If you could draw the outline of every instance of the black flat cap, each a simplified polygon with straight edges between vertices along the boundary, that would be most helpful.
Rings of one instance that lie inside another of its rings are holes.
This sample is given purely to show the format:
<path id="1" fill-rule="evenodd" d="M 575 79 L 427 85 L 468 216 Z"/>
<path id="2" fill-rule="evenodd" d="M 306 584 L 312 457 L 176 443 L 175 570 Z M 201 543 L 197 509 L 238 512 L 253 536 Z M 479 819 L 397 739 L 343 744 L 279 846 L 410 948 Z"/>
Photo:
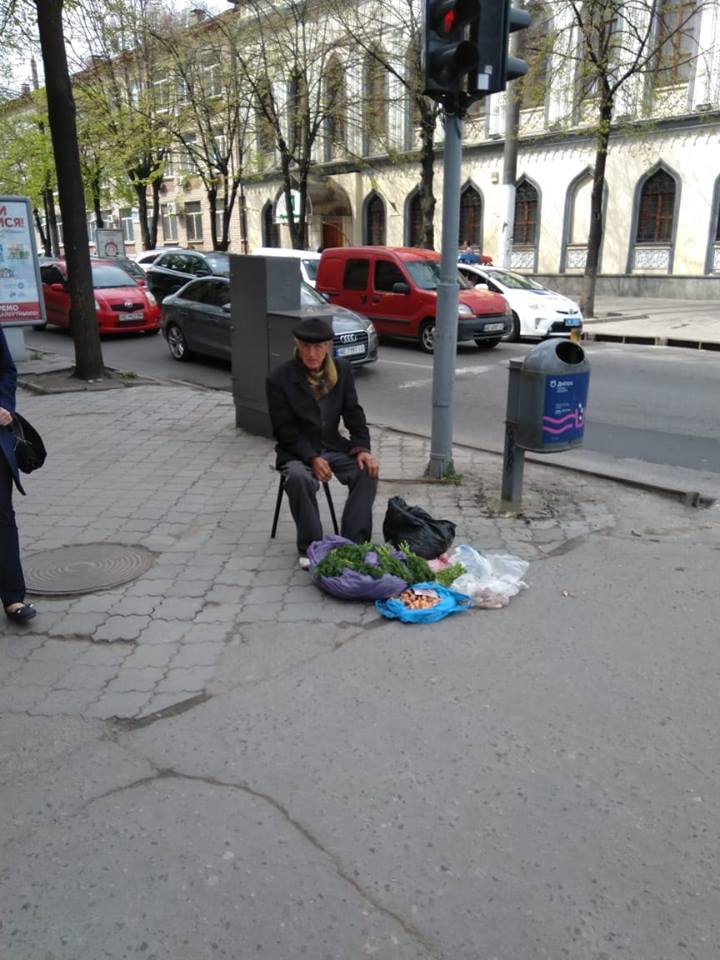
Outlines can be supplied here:
<path id="1" fill-rule="evenodd" d="M 292 328 L 292 332 L 296 339 L 304 342 L 313 343 L 318 343 L 326 341 L 331 341 L 333 338 L 333 330 L 330 324 L 323 319 L 310 317 L 302 320 Z"/>

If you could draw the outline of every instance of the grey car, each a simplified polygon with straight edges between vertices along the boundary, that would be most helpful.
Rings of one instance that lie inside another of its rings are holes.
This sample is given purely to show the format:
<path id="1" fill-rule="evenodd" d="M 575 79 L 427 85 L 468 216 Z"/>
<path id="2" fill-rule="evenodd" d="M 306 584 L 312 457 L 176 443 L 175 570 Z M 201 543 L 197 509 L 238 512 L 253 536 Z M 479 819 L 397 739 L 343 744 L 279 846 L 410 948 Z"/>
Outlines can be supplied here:
<path id="1" fill-rule="evenodd" d="M 194 354 L 231 360 L 231 313 L 229 280 L 218 276 L 192 280 L 175 293 L 167 296 L 162 303 L 162 328 L 171 356 L 178 361 L 184 361 Z M 345 308 L 331 305 L 305 282 L 301 283 L 301 309 L 314 316 L 320 314 L 331 320 L 334 334 L 333 355 L 345 358 L 355 366 L 371 363 L 377 360 L 378 338 L 372 322 L 365 317 Z"/>

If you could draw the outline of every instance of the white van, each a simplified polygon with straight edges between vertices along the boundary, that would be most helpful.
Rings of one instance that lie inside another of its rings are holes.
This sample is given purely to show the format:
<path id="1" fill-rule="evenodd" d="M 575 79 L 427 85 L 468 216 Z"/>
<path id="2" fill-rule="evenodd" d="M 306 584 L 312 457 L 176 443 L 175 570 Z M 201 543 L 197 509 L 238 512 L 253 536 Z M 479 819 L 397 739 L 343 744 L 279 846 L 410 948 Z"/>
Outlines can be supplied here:
<path id="1" fill-rule="evenodd" d="M 314 288 L 318 265 L 321 255 L 317 252 L 288 248 L 262 247 L 254 249 L 252 255 L 271 257 L 282 257 L 299 259 L 302 279 Z"/>

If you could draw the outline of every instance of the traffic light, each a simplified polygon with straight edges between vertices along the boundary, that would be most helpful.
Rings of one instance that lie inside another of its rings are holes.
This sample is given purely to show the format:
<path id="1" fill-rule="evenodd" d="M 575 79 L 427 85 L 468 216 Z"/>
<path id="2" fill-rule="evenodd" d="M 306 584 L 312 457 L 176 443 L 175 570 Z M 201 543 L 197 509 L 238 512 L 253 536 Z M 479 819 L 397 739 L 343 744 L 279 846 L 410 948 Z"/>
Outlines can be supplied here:
<path id="1" fill-rule="evenodd" d="M 530 27 L 531 17 L 525 10 L 512 7 L 511 0 L 483 0 L 480 18 L 471 25 L 470 37 L 477 50 L 477 68 L 470 80 L 469 91 L 471 99 L 505 90 L 508 82 L 525 75 L 528 71 L 528 64 L 521 59 L 508 54 L 509 33 Z"/>
<path id="2" fill-rule="evenodd" d="M 467 90 L 470 75 L 475 73 L 479 62 L 478 45 L 469 39 L 469 27 L 476 22 L 481 12 L 482 0 L 425 0 L 424 13 L 423 48 L 424 94 L 436 100 L 445 101 Z"/>

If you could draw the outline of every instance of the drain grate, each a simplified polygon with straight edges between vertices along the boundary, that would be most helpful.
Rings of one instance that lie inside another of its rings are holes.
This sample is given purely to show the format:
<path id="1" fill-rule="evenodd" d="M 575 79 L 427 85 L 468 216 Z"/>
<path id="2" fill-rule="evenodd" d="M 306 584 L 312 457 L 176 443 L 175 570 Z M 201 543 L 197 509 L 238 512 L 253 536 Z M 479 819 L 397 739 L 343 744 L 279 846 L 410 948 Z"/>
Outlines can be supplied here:
<path id="1" fill-rule="evenodd" d="M 64 547 L 43 551 L 24 557 L 23 564 L 28 594 L 49 596 L 87 594 L 121 585 L 137 578 L 150 569 L 156 556 L 144 547 L 121 544 L 103 543 L 93 543 Z"/>

